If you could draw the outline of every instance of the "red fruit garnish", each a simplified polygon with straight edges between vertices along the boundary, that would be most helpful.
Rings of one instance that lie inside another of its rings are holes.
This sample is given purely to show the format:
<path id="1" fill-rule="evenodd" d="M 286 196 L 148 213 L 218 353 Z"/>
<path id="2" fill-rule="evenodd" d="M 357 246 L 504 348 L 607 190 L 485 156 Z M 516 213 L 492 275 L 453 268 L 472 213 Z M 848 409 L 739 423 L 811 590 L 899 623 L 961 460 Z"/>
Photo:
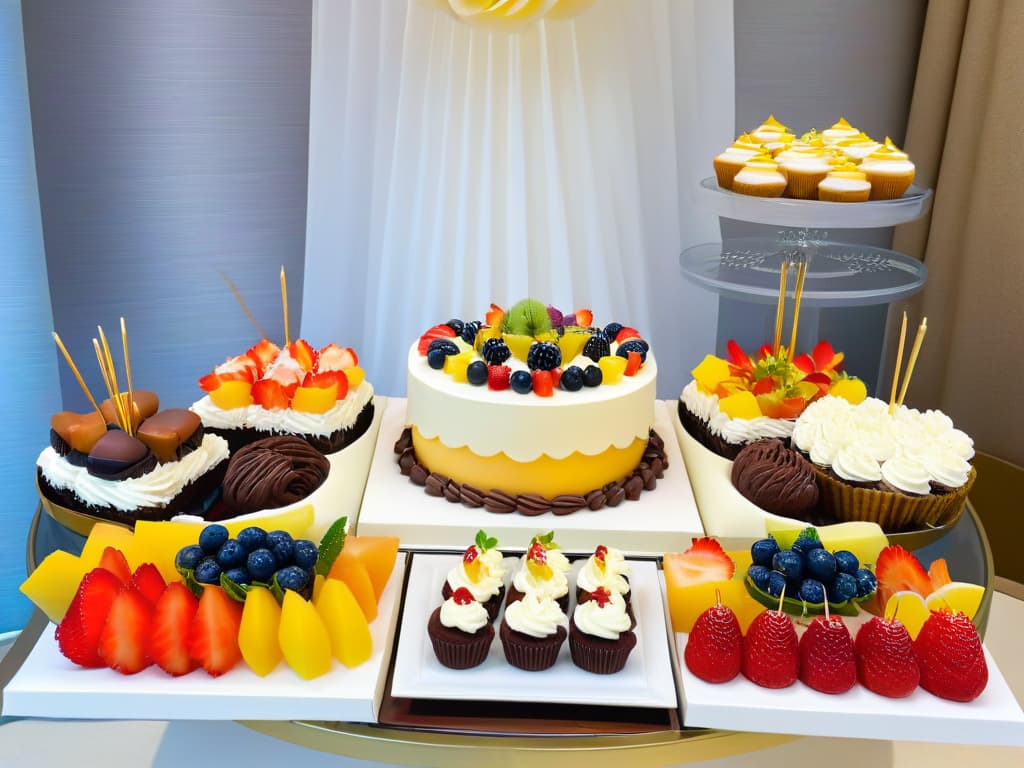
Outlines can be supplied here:
<path id="1" fill-rule="evenodd" d="M 165 590 L 167 585 L 160 572 L 153 563 L 144 563 L 138 567 L 131 576 L 129 586 L 135 589 L 146 598 L 151 605 L 155 605 Z"/>
<path id="2" fill-rule="evenodd" d="M 771 688 L 784 688 L 793 684 L 798 678 L 800 663 L 799 642 L 790 617 L 781 611 L 767 610 L 758 615 L 751 624 L 743 643 L 742 673 L 748 679 L 760 687 Z"/>
<path id="3" fill-rule="evenodd" d="M 751 389 L 752 394 L 756 395 L 767 394 L 776 389 L 777 383 L 773 377 L 766 376 L 755 383 Z"/>
<path id="4" fill-rule="evenodd" d="M 696 677 L 711 683 L 723 683 L 733 679 L 740 673 L 743 657 L 743 638 L 737 617 L 728 606 L 718 603 L 708 609 L 697 618 L 688 637 L 684 653 L 684 659 L 687 667 Z"/>
<path id="5" fill-rule="evenodd" d="M 878 617 L 872 617 L 868 622 L 862 625 L 857 634 L 854 645 L 857 667 L 857 678 L 864 687 L 877 694 L 892 698 L 901 698 L 909 695 L 918 687 L 920 676 L 919 666 L 911 637 L 905 626 L 897 620 L 886 621 Z"/>
<path id="6" fill-rule="evenodd" d="M 328 389 L 332 384 L 337 385 L 337 400 L 343 400 L 347 396 L 349 389 L 348 377 L 343 370 L 330 370 L 330 371 L 312 372 L 307 373 L 303 379 L 302 384 L 303 387 L 315 387 L 324 389 Z"/>
<path id="7" fill-rule="evenodd" d="M 815 363 L 812 357 L 807 352 L 794 357 L 793 362 L 794 366 L 803 372 L 809 374 L 815 371 Z"/>
<path id="8" fill-rule="evenodd" d="M 554 386 L 551 371 L 537 370 L 532 371 L 533 391 L 537 396 L 544 397 L 552 397 Z"/>
<path id="9" fill-rule="evenodd" d="M 118 593 L 111 606 L 99 639 L 98 648 L 99 654 L 108 667 L 125 675 L 138 673 L 152 663 L 147 655 L 146 650 L 152 626 L 153 607 L 149 600 L 134 588 L 129 587 Z"/>
<path id="10" fill-rule="evenodd" d="M 620 344 L 630 338 L 640 338 L 640 334 L 636 329 L 629 327 L 623 327 L 617 334 L 614 341 Z"/>
<path id="11" fill-rule="evenodd" d="M 586 328 L 591 326 L 593 322 L 593 314 L 591 310 L 585 308 L 576 310 L 575 314 L 576 318 L 576 324 L 580 327 Z"/>
<path id="12" fill-rule="evenodd" d="M 278 382 L 272 379 L 260 379 L 253 384 L 251 394 L 254 402 L 266 410 L 287 409 L 291 401 L 291 394 Z"/>
<path id="13" fill-rule="evenodd" d="M 417 348 L 420 355 L 425 356 L 432 341 L 439 339 L 448 339 L 456 337 L 453 329 L 446 325 L 436 325 L 428 330 L 420 337 Z"/>
<path id="14" fill-rule="evenodd" d="M 61 653 L 74 663 L 86 667 L 104 667 L 104 662 L 98 651 L 99 639 L 114 599 L 126 586 L 115 574 L 103 568 L 95 568 L 84 576 L 72 601 L 63 619 L 57 627 L 55 635 Z"/>
<path id="15" fill-rule="evenodd" d="M 971 620 L 962 612 L 932 611 L 913 644 L 919 661 L 921 687 L 940 698 L 963 702 L 972 701 L 982 693 L 988 682 L 988 669 L 981 641 Z"/>
<path id="16" fill-rule="evenodd" d="M 150 636 L 146 648 L 147 655 L 159 667 L 170 675 L 177 676 L 187 674 L 198 667 L 198 662 L 190 656 L 187 647 L 187 640 L 190 628 L 198 608 L 198 602 L 189 589 L 179 582 L 172 582 L 165 590 L 155 605 Z"/>
<path id="17" fill-rule="evenodd" d="M 238 635 L 241 619 L 243 604 L 231 599 L 220 587 L 206 586 L 199 601 L 197 610 L 188 631 L 186 647 L 190 656 L 194 659 L 212 676 L 218 676 L 232 669 L 242 658 L 238 643 Z"/>
<path id="18" fill-rule="evenodd" d="M 553 389 L 557 389 L 559 386 L 562 373 L 562 368 L 556 368 L 549 371 L 551 377 L 552 387 Z"/>
<path id="19" fill-rule="evenodd" d="M 132 576 L 132 572 L 128 563 L 123 553 L 119 550 L 108 545 L 103 551 L 97 567 L 107 570 L 116 576 L 122 583 L 126 585 L 131 581 Z"/>
<path id="20" fill-rule="evenodd" d="M 875 570 L 876 577 L 878 581 L 878 597 L 879 605 L 884 606 L 892 595 L 899 591 L 911 590 L 923 597 L 928 596 L 933 590 L 931 581 L 921 564 L 914 555 L 898 545 L 892 545 L 883 549 L 879 555 Z"/>
<path id="21" fill-rule="evenodd" d="M 237 380 L 252 382 L 257 378 L 257 363 L 247 355 L 243 354 L 234 357 L 215 367 L 214 371 L 199 379 L 200 386 L 206 391 L 212 391 L 218 388 L 224 381 Z"/>
<path id="22" fill-rule="evenodd" d="M 674 583 L 678 586 L 685 586 L 712 581 L 726 581 L 732 579 L 735 572 L 735 563 L 725 552 L 717 540 L 705 537 L 693 539 L 693 545 L 683 553 L 669 553 L 664 556 L 664 569 L 673 573 Z"/>
<path id="23" fill-rule="evenodd" d="M 452 593 L 452 598 L 457 605 L 468 605 L 476 601 L 469 589 L 465 587 L 460 587 Z"/>
<path id="24" fill-rule="evenodd" d="M 315 371 L 341 371 L 358 365 L 358 357 L 352 348 L 342 348 L 335 344 L 329 344 L 322 348 L 319 352 Z"/>
<path id="25" fill-rule="evenodd" d="M 597 560 L 604 561 L 608 550 L 606 546 L 602 544 L 597 546 L 595 550 L 594 555 Z"/>
<path id="26" fill-rule="evenodd" d="M 510 383 L 511 367 L 502 365 L 498 366 L 494 365 L 490 365 L 487 370 L 488 374 L 487 384 L 490 389 L 495 390 L 504 390 L 509 388 Z"/>
<path id="27" fill-rule="evenodd" d="M 546 550 L 541 543 L 537 542 L 537 543 L 532 544 L 527 554 L 527 559 L 539 563 L 543 564 L 547 562 Z"/>
<path id="28" fill-rule="evenodd" d="M 505 313 L 503 309 L 497 305 L 492 303 L 490 306 L 490 310 L 485 314 L 485 322 L 488 326 L 493 327 L 499 326 L 503 319 Z"/>
<path id="29" fill-rule="evenodd" d="M 636 351 L 629 351 L 627 354 L 627 364 L 623 374 L 626 376 L 634 376 L 640 369 L 642 361 L 642 357 L 640 353 Z"/>
<path id="30" fill-rule="evenodd" d="M 246 355 L 253 361 L 256 366 L 255 378 L 261 377 L 270 365 L 280 353 L 280 348 L 275 344 L 267 339 L 263 339 L 258 343 L 246 351 Z"/>
<path id="31" fill-rule="evenodd" d="M 853 640 L 845 624 L 839 616 L 816 616 L 801 638 L 799 643 L 800 657 L 800 680 L 813 689 L 827 694 L 840 694 L 852 688 L 857 679 L 857 671 Z"/>
<path id="32" fill-rule="evenodd" d="M 590 593 L 590 599 L 596 602 L 599 607 L 603 607 L 611 601 L 611 594 L 608 589 L 602 586 L 598 586 L 594 591 Z"/>
<path id="33" fill-rule="evenodd" d="M 729 361 L 732 365 L 742 369 L 752 371 L 754 367 L 753 362 L 750 357 L 735 340 L 730 339 L 727 343 L 726 347 Z"/>
<path id="34" fill-rule="evenodd" d="M 933 591 L 951 583 L 952 581 L 945 558 L 938 558 L 931 563 L 927 572 Z"/>
<path id="35" fill-rule="evenodd" d="M 841 356 L 839 361 L 834 360 L 837 356 L 833 348 L 829 342 L 822 340 L 815 347 L 812 352 L 812 356 L 815 364 L 815 369 L 821 371 L 827 370 L 835 367 L 842 360 Z"/>
<path id="36" fill-rule="evenodd" d="M 465 550 L 463 558 L 463 562 L 468 564 L 476 560 L 480 553 L 479 549 L 474 545 L 472 545 Z"/>
<path id="37" fill-rule="evenodd" d="M 297 339 L 288 346 L 288 351 L 290 355 L 299 365 L 303 371 L 307 372 L 313 370 L 317 359 L 317 352 L 310 346 L 308 342 L 302 339 Z"/>

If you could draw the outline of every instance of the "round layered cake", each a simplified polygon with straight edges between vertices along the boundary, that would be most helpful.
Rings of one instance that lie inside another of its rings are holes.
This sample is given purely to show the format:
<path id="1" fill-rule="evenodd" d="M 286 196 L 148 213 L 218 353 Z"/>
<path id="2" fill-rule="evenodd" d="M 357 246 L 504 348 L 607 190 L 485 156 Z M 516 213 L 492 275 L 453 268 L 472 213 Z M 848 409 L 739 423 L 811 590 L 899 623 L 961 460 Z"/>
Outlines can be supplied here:
<path id="1" fill-rule="evenodd" d="M 553 308 L 540 322 L 521 324 L 515 319 L 525 302 L 496 317 L 493 309 L 485 326 L 455 321 L 435 327 L 408 351 L 407 432 L 399 442 L 400 463 L 409 456 L 428 474 L 427 491 L 476 506 L 488 506 L 486 497 L 526 514 L 552 511 L 562 503 L 558 511 L 616 503 L 653 484 L 641 470 L 660 475 L 665 465 L 661 439 L 653 435 L 657 365 L 647 343 L 634 330 L 614 323 L 602 329 L 593 327 L 591 314 L 585 309 L 566 317 Z"/>

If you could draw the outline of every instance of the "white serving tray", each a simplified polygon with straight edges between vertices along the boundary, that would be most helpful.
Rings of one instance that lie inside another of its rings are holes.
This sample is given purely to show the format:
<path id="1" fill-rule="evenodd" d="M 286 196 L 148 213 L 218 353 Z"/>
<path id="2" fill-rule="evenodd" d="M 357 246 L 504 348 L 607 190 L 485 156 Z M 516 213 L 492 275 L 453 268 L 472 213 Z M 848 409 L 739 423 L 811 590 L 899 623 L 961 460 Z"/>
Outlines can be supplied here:
<path id="1" fill-rule="evenodd" d="M 637 643 L 622 671 L 611 675 L 598 675 L 581 670 L 572 662 L 567 639 L 554 666 L 541 672 L 526 672 L 510 665 L 505 658 L 498 633 L 504 609 L 494 621 L 495 634 L 488 657 L 480 666 L 466 670 L 452 670 L 438 663 L 426 630 L 431 613 L 442 603 L 441 593 L 448 571 L 461 562 L 461 555 L 417 554 L 413 557 L 391 688 L 391 696 L 421 699 L 443 699 L 530 702 L 664 708 L 676 708 L 678 703 L 670 658 L 666 619 L 656 564 L 650 561 L 630 561 L 631 602 L 636 620 Z M 570 621 L 575 602 L 575 579 L 585 560 L 577 560 L 570 571 Z M 509 581 L 520 565 L 519 557 L 505 557 Z"/>
<path id="2" fill-rule="evenodd" d="M 357 525 L 358 535 L 399 535 L 403 547 L 418 549 L 463 549 L 472 542 L 478 530 L 483 529 L 508 548 L 525 547 L 535 533 L 555 529 L 557 540 L 566 551 L 591 553 L 597 544 L 604 543 L 631 554 L 660 554 L 667 551 L 682 551 L 689 547 L 693 537 L 703 535 L 703 528 L 678 445 L 672 438 L 672 423 L 662 401 L 655 402 L 655 426 L 664 441 L 669 465 L 654 491 L 643 493 L 638 501 L 625 501 L 617 507 L 608 507 L 595 512 L 586 509 L 564 516 L 549 514 L 532 517 L 515 514 L 496 514 L 427 495 L 424 489 L 400 474 L 393 448 L 405 426 L 406 400 L 389 397 L 381 426 Z"/>
<path id="3" fill-rule="evenodd" d="M 799 681 L 787 689 L 773 690 L 756 686 L 741 675 L 728 683 L 712 685 L 692 675 L 683 661 L 687 635 L 678 632 L 675 636 L 685 726 L 824 737 L 841 737 L 1004 746 L 1024 746 L 1024 714 L 991 655 L 985 650 L 989 671 L 988 686 L 978 699 L 968 703 L 953 702 L 939 698 L 919 688 L 907 698 L 893 699 L 874 694 L 858 684 L 845 694 L 831 695 L 812 690 Z"/>
<path id="4" fill-rule="evenodd" d="M 267 677 L 259 677 L 242 662 L 223 676 L 212 678 L 200 669 L 175 679 L 153 666 L 135 675 L 125 676 L 108 669 L 87 669 L 78 667 L 61 655 L 54 637 L 55 625 L 49 624 L 20 669 L 3 692 L 3 715 L 79 719 L 225 720 L 337 720 L 353 722 L 376 722 L 389 664 L 405 570 L 407 554 L 401 552 L 380 601 L 378 616 L 371 625 L 373 652 L 369 661 L 351 670 L 335 661 L 330 672 L 309 682 L 299 678 L 283 660 Z"/>

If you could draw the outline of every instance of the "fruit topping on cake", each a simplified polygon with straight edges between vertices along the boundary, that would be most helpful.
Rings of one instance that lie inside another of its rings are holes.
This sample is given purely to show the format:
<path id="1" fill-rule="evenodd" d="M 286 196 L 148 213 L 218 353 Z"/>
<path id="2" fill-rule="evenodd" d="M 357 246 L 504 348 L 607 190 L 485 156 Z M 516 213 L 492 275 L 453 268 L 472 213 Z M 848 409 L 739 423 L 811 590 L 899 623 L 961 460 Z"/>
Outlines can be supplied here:
<path id="1" fill-rule="evenodd" d="M 718 601 L 699 616 L 690 631 L 684 653 L 684 660 L 689 671 L 697 677 L 711 683 L 723 683 L 734 679 L 741 671 L 743 655 L 743 639 L 740 626 L 735 613 L 727 606 L 722 603 L 719 595 Z"/>

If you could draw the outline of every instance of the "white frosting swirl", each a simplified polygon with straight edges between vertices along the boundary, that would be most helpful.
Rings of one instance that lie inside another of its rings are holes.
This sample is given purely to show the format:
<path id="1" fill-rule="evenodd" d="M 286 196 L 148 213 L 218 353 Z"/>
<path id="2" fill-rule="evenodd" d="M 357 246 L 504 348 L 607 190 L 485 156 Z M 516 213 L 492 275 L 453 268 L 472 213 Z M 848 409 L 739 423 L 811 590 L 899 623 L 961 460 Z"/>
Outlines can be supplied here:
<path id="1" fill-rule="evenodd" d="M 871 184 L 865 179 L 855 179 L 829 176 L 819 182 L 818 186 L 819 190 L 850 191 L 857 191 L 870 190 Z"/>
<path id="2" fill-rule="evenodd" d="M 256 404 L 245 407 L 232 409 L 222 409 L 215 405 L 207 394 L 189 408 L 198 415 L 206 427 L 221 429 L 251 428 L 270 434 L 305 434 L 326 437 L 339 430 L 352 427 L 363 409 L 373 397 L 373 386 L 364 380 L 342 400 L 337 401 L 333 407 L 322 414 L 302 412 L 291 409 L 266 409 Z"/>
<path id="3" fill-rule="evenodd" d="M 502 580 L 506 572 L 503 553 L 495 548 L 482 551 L 477 557 L 482 561 L 484 568 Z"/>
<path id="4" fill-rule="evenodd" d="M 228 442 L 217 435 L 205 434 L 199 447 L 177 461 L 159 464 L 150 472 L 140 477 L 123 480 L 110 480 L 96 477 L 88 473 L 86 468 L 73 465 L 49 447 L 40 454 L 37 463 L 45 479 L 54 487 L 61 490 L 70 490 L 89 507 L 109 507 L 126 512 L 144 507 L 162 508 L 168 505 L 186 486 L 229 457 Z"/>
<path id="5" fill-rule="evenodd" d="M 534 637 L 541 638 L 548 637 L 556 633 L 559 626 L 568 629 L 568 619 L 554 600 L 549 597 L 542 597 L 535 593 L 528 593 L 520 600 L 513 603 L 505 608 L 504 620 L 512 630 Z"/>
<path id="6" fill-rule="evenodd" d="M 920 461 L 930 477 L 936 484 L 949 488 L 959 488 L 967 482 L 970 470 L 970 464 L 953 450 L 939 448 L 928 451 L 920 456 Z"/>
<path id="7" fill-rule="evenodd" d="M 460 563 L 448 571 L 447 582 L 453 592 L 462 587 L 467 588 L 476 601 L 485 602 L 499 593 L 503 585 L 502 576 L 489 570 L 484 563 L 479 572 L 479 580 L 475 582 L 471 580 L 466 572 L 464 563 Z"/>
<path id="8" fill-rule="evenodd" d="M 630 629 L 632 622 L 626 611 L 626 606 L 623 598 L 620 594 L 613 592 L 610 600 L 602 606 L 597 600 L 591 600 L 577 605 L 574 610 L 573 621 L 578 629 L 585 634 L 611 640 L 619 639 L 620 634 Z"/>
<path id="9" fill-rule="evenodd" d="M 616 594 L 623 595 L 630 591 L 630 586 L 623 574 L 628 573 L 630 569 L 620 551 L 609 548 L 604 559 L 604 568 L 600 567 L 597 558 L 593 555 L 588 559 L 576 578 L 577 587 L 588 592 L 593 592 L 599 587 L 603 587 Z"/>
<path id="10" fill-rule="evenodd" d="M 786 439 L 790 437 L 796 422 L 791 419 L 776 419 L 763 416 L 752 419 L 733 419 L 719 409 L 719 396 L 702 392 L 694 379 L 685 387 L 680 398 L 685 408 L 700 420 L 707 423 L 710 431 L 728 443 L 742 445 L 764 438 L 773 438 Z"/>
<path id="11" fill-rule="evenodd" d="M 460 604 L 456 602 L 454 596 L 447 599 L 442 603 L 439 617 L 441 624 L 446 627 L 458 629 L 468 634 L 473 634 L 490 622 L 486 608 L 479 602 L 475 600 L 467 604 Z"/>
<path id="12" fill-rule="evenodd" d="M 906 493 L 925 496 L 931 492 L 930 474 L 920 462 L 902 455 L 897 455 L 882 463 L 880 471 L 882 479 L 891 486 Z"/>
<path id="13" fill-rule="evenodd" d="M 879 463 L 864 446 L 852 444 L 845 446 L 838 451 L 832 462 L 832 468 L 836 475 L 845 480 L 858 483 L 867 483 L 876 482 L 882 478 Z"/>

